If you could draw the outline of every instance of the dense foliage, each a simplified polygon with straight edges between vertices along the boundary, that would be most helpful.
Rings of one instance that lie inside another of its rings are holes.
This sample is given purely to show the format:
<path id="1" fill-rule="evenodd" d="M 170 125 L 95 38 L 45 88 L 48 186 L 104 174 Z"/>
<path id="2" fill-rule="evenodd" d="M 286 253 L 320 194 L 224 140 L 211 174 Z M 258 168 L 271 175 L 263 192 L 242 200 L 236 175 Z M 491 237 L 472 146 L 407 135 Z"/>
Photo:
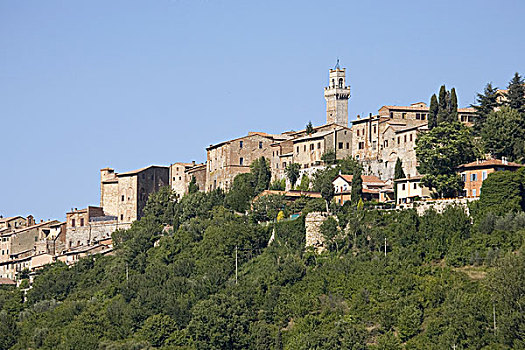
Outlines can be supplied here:
<path id="1" fill-rule="evenodd" d="M 150 197 L 144 216 L 129 229 L 114 233 L 115 255 L 84 258 L 72 267 L 59 263 L 48 266 L 37 276 L 24 301 L 20 289 L 0 289 L 0 348 L 33 349 L 391 349 L 515 349 L 524 347 L 525 253 L 522 248 L 525 231 L 525 216 L 517 206 L 512 217 L 491 212 L 494 199 L 481 199 L 474 211 L 474 225 L 462 208 L 451 207 L 441 214 L 431 211 L 420 217 L 412 210 L 398 212 L 365 210 L 362 205 L 341 207 L 321 228 L 328 249 L 320 256 L 305 248 L 304 216 L 294 220 L 274 220 L 283 203 L 279 196 L 270 196 L 242 215 L 224 207 L 225 195 L 219 191 L 189 194 L 178 200 L 167 188 Z M 294 204 L 305 212 L 324 208 L 322 201 L 304 199 Z M 501 186 L 508 185 L 497 173 L 488 176 Z M 479 223 L 484 220 L 492 220 L 491 230 Z"/>

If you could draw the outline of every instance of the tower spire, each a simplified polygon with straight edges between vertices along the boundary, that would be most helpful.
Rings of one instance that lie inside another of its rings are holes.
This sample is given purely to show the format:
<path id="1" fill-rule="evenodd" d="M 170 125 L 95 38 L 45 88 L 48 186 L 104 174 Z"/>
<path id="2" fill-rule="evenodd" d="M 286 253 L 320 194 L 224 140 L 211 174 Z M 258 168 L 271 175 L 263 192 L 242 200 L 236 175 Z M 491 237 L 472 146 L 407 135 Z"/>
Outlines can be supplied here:
<path id="1" fill-rule="evenodd" d="M 324 95 L 326 102 L 326 112 L 327 110 L 326 120 L 327 124 L 336 124 L 348 127 L 348 101 L 350 97 L 350 87 L 345 85 L 345 68 L 341 68 L 339 62 L 338 58 L 334 69 L 329 69 L 329 86 L 324 88 Z"/>

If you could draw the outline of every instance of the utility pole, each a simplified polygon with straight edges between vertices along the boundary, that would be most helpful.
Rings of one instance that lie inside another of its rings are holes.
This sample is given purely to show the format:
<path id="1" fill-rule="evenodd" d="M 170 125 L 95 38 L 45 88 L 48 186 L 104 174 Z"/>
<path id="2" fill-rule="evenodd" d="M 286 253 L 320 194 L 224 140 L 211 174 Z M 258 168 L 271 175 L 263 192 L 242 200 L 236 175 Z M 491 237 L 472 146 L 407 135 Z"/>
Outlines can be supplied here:
<path id="1" fill-rule="evenodd" d="M 495 307 L 495 303 L 493 303 L 493 323 L 494 333 L 496 333 L 497 326 L 496 325 L 496 318 Z"/>
<path id="2" fill-rule="evenodd" d="M 236 244 L 235 251 L 235 284 L 239 283 L 238 282 L 238 247 Z"/>
<path id="3" fill-rule="evenodd" d="M 384 251 L 384 255 L 386 258 L 387 250 L 387 239 L 385 235 Z"/>

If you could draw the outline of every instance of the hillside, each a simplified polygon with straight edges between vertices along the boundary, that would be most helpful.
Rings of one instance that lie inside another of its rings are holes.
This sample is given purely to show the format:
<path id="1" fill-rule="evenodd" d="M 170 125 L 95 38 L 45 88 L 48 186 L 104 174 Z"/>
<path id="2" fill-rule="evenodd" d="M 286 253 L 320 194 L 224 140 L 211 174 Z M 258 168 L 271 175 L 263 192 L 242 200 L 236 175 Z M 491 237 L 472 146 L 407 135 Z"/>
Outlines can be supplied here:
<path id="1" fill-rule="evenodd" d="M 113 237 L 116 247 L 115 255 L 88 257 L 71 267 L 57 263 L 42 271 L 27 294 L 27 302 L 19 289 L 0 289 L 0 349 L 25 349 L 380 349 L 516 349 L 524 347 L 525 316 L 522 308 L 525 292 L 523 239 L 525 234 L 525 215 L 521 213 L 490 217 L 492 224 L 488 226 L 485 213 L 473 222 L 460 208 L 449 208 L 442 215 L 431 211 L 420 217 L 413 211 L 374 211 L 344 205 L 338 212 L 339 221 L 329 220 L 322 228 L 330 250 L 320 255 L 304 249 L 304 213 L 325 207 L 318 199 L 304 203 L 303 214 L 299 219 L 265 225 L 257 222 L 259 212 L 240 215 L 225 207 L 225 195 L 220 191 L 190 194 L 177 201 L 167 189 L 151 195 L 143 218 L 126 231 L 117 231 Z M 267 246 L 273 230 L 276 238 Z M 238 259 L 238 273 L 236 278 L 236 252 Z M 385 236 L 387 240 L 386 256 L 384 250 Z"/>

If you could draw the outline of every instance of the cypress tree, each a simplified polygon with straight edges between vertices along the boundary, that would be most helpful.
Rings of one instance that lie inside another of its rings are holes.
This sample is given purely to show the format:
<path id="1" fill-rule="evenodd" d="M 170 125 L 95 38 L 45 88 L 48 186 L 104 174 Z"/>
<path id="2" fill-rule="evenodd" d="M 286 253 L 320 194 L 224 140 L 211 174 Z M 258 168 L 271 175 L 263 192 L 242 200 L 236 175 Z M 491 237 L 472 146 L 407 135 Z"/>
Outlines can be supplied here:
<path id="1" fill-rule="evenodd" d="M 434 93 L 431 98 L 429 110 L 428 121 L 428 128 L 431 129 L 437 126 L 437 117 L 439 109 L 437 97 Z"/>
<path id="2" fill-rule="evenodd" d="M 457 122 L 458 120 L 458 112 L 457 114 L 458 104 L 457 97 L 455 88 L 452 88 L 450 93 L 449 110 L 448 121 L 451 122 Z"/>
<path id="3" fill-rule="evenodd" d="M 525 87 L 523 78 L 516 72 L 513 78 L 509 83 L 508 87 L 508 91 L 506 95 L 508 102 L 509 107 L 516 109 L 519 113 L 525 112 Z"/>
<path id="4" fill-rule="evenodd" d="M 362 195 L 362 172 L 361 167 L 357 167 L 353 175 L 352 181 L 351 198 L 351 203 L 355 205 L 361 199 Z"/>
<path id="5" fill-rule="evenodd" d="M 485 87 L 483 94 L 478 93 L 476 99 L 477 105 L 471 105 L 476 111 L 476 115 L 474 118 L 474 131 L 476 135 L 479 135 L 487 118 L 488 115 L 496 109 L 500 105 L 498 102 L 498 97 L 499 95 L 497 87 L 493 87 L 491 83 L 488 83 Z"/>
<path id="6" fill-rule="evenodd" d="M 406 176 L 403 169 L 402 165 L 402 161 L 398 157 L 395 165 L 394 180 L 399 179 L 405 178 Z M 394 189 L 395 201 L 397 204 L 397 186 L 394 181 Z"/>
<path id="7" fill-rule="evenodd" d="M 448 120 L 448 94 L 445 85 L 442 85 L 439 92 L 438 104 L 437 123 L 438 125 Z"/>

